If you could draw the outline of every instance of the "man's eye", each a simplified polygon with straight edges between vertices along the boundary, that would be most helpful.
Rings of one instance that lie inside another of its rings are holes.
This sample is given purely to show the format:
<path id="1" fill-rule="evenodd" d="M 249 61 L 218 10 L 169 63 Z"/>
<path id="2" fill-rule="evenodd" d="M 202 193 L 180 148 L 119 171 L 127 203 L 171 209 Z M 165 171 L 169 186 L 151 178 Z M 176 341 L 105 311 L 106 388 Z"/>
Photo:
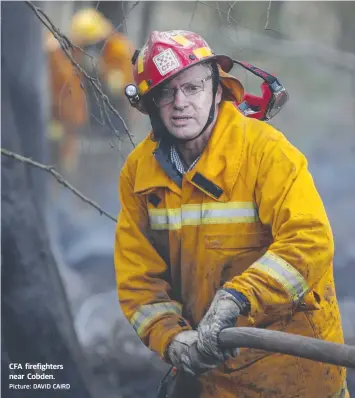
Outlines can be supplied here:
<path id="1" fill-rule="evenodd" d="M 186 87 L 185 86 L 185 90 L 189 92 L 195 92 L 199 90 L 200 88 L 199 86 L 195 85 L 190 85 Z"/>

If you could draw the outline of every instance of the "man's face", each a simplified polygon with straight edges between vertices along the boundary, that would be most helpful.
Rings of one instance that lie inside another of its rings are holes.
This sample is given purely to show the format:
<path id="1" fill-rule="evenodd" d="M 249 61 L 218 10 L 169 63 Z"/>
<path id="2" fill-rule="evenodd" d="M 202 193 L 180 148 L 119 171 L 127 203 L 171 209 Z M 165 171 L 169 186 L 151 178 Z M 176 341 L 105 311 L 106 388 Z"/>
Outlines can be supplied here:
<path id="1" fill-rule="evenodd" d="M 160 111 L 160 116 L 164 124 L 171 134 L 177 138 L 184 139 L 190 139 L 198 136 L 206 124 L 212 103 L 212 74 L 211 69 L 207 66 L 197 65 L 190 68 L 171 80 L 159 90 L 159 94 L 155 96 L 154 100 Z M 216 98 L 216 106 L 220 101 L 222 96 L 219 89 Z"/>

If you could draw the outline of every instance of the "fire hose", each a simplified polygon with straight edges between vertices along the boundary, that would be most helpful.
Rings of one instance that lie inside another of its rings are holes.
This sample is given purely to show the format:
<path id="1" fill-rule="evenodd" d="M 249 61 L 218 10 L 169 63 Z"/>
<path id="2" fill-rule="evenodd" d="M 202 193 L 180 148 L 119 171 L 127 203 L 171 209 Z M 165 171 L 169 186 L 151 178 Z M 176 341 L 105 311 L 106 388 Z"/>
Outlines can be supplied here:
<path id="1" fill-rule="evenodd" d="M 264 350 L 264 351 L 289 355 L 349 368 L 355 368 L 355 346 L 340 344 L 309 337 L 278 331 L 247 327 L 236 327 L 222 330 L 219 336 L 220 345 L 226 348 L 248 348 Z M 161 382 L 158 393 L 158 398 L 194 398 L 198 396 L 197 389 L 196 378 L 182 372 L 172 375 L 170 370 Z"/>
<path id="2" fill-rule="evenodd" d="M 309 337 L 277 331 L 246 327 L 240 327 L 236 328 L 230 328 L 222 330 L 219 336 L 220 344 L 224 347 L 238 347 L 258 349 L 270 352 L 279 353 L 290 355 L 350 368 L 355 368 L 355 346 L 340 344 Z"/>

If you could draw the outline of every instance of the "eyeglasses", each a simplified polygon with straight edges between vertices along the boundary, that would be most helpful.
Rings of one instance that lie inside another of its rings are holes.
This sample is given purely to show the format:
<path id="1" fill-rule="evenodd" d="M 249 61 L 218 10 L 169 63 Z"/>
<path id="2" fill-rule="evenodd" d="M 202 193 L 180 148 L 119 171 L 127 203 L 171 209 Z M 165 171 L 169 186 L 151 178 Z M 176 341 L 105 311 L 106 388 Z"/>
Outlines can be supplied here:
<path id="1" fill-rule="evenodd" d="M 180 89 L 186 97 L 192 96 L 197 94 L 204 90 L 204 83 L 212 78 L 212 75 L 210 75 L 205 78 L 201 80 L 194 80 L 186 83 L 180 86 L 180 88 L 164 88 L 158 89 L 157 93 L 153 96 L 153 100 L 156 105 L 160 108 L 164 107 L 170 104 L 174 101 L 177 91 Z"/>

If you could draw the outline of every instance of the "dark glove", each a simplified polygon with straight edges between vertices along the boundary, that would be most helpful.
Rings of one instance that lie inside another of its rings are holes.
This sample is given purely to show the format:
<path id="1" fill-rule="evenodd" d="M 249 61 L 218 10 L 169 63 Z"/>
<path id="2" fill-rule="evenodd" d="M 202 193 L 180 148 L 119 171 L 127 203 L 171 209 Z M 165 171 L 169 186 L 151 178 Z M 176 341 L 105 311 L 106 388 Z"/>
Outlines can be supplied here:
<path id="1" fill-rule="evenodd" d="M 197 331 L 190 330 L 179 333 L 170 344 L 168 348 L 168 356 L 173 365 L 179 370 L 183 370 L 190 375 L 198 375 L 206 372 L 218 366 L 219 362 L 214 359 L 205 358 L 197 351 L 197 339 L 198 335 Z"/>
<path id="2" fill-rule="evenodd" d="M 222 362 L 238 355 L 240 349 L 236 348 L 222 349 L 219 344 L 218 337 L 221 330 L 235 326 L 237 318 L 241 313 L 246 305 L 244 301 L 239 301 L 234 295 L 223 289 L 216 292 L 216 294 L 207 312 L 198 327 L 198 340 L 197 347 L 199 352 L 204 356 Z"/>

